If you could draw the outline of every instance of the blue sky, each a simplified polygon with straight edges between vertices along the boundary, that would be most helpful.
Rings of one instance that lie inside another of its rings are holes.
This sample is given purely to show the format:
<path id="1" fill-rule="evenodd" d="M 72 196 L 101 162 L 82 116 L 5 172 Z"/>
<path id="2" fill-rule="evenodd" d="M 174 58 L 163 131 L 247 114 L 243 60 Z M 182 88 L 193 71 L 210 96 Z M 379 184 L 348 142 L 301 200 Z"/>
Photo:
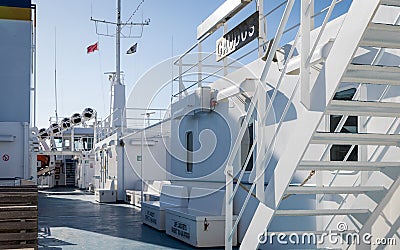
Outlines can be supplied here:
<path id="1" fill-rule="evenodd" d="M 105 117 L 109 108 L 109 82 L 104 72 L 115 70 L 115 39 L 96 35 L 94 23 L 90 21 L 90 17 L 107 20 L 115 21 L 116 1 L 106 0 L 33 0 L 37 5 L 37 93 L 38 97 L 37 108 L 37 123 L 39 127 L 48 126 L 49 117 L 54 115 L 55 106 L 54 93 L 54 40 L 55 26 L 57 31 L 57 70 L 58 110 L 59 116 L 69 116 L 76 112 L 80 112 L 87 106 L 95 108 L 101 117 Z M 121 47 L 122 53 L 122 70 L 126 73 L 125 81 L 127 93 L 131 89 L 137 78 L 153 65 L 171 56 L 172 35 L 174 39 L 174 54 L 182 53 L 194 43 L 196 38 L 196 28 L 199 23 L 223 2 L 222 0 L 173 0 L 169 1 L 161 0 L 146 0 L 132 21 L 141 22 L 143 17 L 152 19 L 150 25 L 144 28 L 143 38 L 137 39 L 123 39 Z M 139 0 L 122 0 L 122 20 L 127 20 L 139 3 Z M 99 40 L 100 51 L 87 55 L 85 47 Z M 123 54 L 135 42 L 139 43 L 137 53 L 130 55 Z"/>
<path id="2" fill-rule="evenodd" d="M 91 16 L 96 19 L 115 21 L 116 0 L 33 0 L 37 5 L 37 127 L 49 127 L 49 117 L 55 115 L 54 82 L 54 40 L 55 28 L 57 35 L 57 68 L 58 112 L 59 116 L 69 116 L 76 112 L 80 112 L 86 107 L 91 107 L 97 110 L 100 117 L 107 117 L 109 109 L 109 86 L 108 76 L 102 73 L 115 70 L 115 39 L 96 35 L 95 24 L 89 20 Z M 123 39 L 121 47 L 122 55 L 121 68 L 125 73 L 126 91 L 128 95 L 134 84 L 149 68 L 164 60 L 182 53 L 196 42 L 196 27 L 225 0 L 145 0 L 141 7 L 132 20 L 136 22 L 142 22 L 142 17 L 151 19 L 150 26 L 145 26 L 142 38 Z M 122 20 L 126 21 L 142 0 L 122 0 Z M 256 10 L 254 1 L 229 24 L 231 27 Z M 273 28 L 279 21 L 279 11 L 269 22 L 268 36 L 273 35 Z M 90 54 L 86 54 L 86 47 L 98 41 L 100 51 Z M 138 45 L 137 53 L 130 55 L 125 54 L 126 50 L 137 41 Z M 282 1 L 265 0 L 265 10 L 267 11 Z M 331 1 L 316 1 L 318 10 L 328 5 Z M 209 47 L 205 46 L 203 51 L 210 51 L 215 43 L 213 39 Z M 291 19 L 292 24 L 297 23 L 298 15 Z M 221 30 L 216 33 L 215 37 L 222 35 Z M 128 27 L 124 29 L 125 33 L 129 31 Z M 172 52 L 172 36 L 174 43 Z M 299 7 L 299 0 L 295 6 Z M 135 34 L 139 33 L 136 27 Z"/>

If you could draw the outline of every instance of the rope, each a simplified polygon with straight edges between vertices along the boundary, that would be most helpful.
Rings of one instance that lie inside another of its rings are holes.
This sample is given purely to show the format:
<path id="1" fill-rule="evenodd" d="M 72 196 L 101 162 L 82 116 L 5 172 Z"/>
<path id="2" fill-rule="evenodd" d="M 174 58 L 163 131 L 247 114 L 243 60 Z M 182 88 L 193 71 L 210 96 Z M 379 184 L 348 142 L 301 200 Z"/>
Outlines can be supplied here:
<path id="1" fill-rule="evenodd" d="M 249 189 L 236 178 L 235 177 L 234 178 L 232 174 L 228 173 L 229 176 L 233 178 L 234 181 L 238 184 L 240 184 L 238 185 L 248 193 L 250 193 L 250 189 Z M 253 193 L 251 193 L 252 196 L 256 198 L 257 198 L 255 194 Z"/>
<path id="2" fill-rule="evenodd" d="M 312 177 L 315 173 L 316 172 L 315 170 L 311 170 L 309 174 L 305 180 L 300 184 L 300 186 L 304 186 Z M 284 200 L 293 195 L 294 194 L 288 194 L 286 195 L 281 199 Z"/>
<path id="3" fill-rule="evenodd" d="M 132 21 L 131 20 L 136 13 L 144 2 L 146 0 L 141 0 L 141 2 L 139 3 L 137 7 L 133 12 L 126 22 L 125 22 L 126 24 L 130 22 L 128 21 Z M 122 25 L 121 30 L 123 26 L 124 28 L 124 25 Z"/>
<path id="4" fill-rule="evenodd" d="M 250 189 L 249 189 L 236 178 L 234 178 L 232 174 L 229 173 L 228 175 L 233 178 L 233 180 L 239 184 L 239 186 L 247 192 L 250 193 Z M 315 170 L 311 170 L 308 176 L 307 177 L 299 186 L 303 186 L 314 176 L 316 172 Z M 293 195 L 294 194 L 287 194 L 281 199 L 284 200 Z M 255 194 L 253 193 L 251 193 L 252 196 L 256 198 L 257 198 Z"/>

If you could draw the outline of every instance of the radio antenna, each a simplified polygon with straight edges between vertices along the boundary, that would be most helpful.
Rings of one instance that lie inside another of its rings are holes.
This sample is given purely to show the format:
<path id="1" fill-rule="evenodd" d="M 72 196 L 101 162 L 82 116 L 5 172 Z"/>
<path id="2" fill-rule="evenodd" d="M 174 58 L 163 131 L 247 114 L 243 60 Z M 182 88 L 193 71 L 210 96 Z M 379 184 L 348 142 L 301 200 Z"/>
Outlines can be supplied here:
<path id="1" fill-rule="evenodd" d="M 56 31 L 56 26 L 54 29 L 54 85 L 55 103 L 55 111 L 56 121 L 58 124 L 58 106 L 57 89 L 57 48 Z"/>

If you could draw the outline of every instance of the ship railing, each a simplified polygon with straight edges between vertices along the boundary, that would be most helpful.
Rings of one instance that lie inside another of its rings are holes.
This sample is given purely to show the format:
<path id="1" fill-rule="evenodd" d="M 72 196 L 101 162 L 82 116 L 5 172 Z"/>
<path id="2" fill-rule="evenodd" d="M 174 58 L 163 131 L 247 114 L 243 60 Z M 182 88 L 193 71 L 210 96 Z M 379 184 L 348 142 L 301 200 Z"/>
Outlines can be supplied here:
<path id="1" fill-rule="evenodd" d="M 172 80 L 172 84 L 178 83 L 178 91 L 172 95 L 172 98 L 180 99 L 188 93 L 188 92 L 196 87 L 200 87 L 209 84 L 235 70 L 242 67 L 244 63 L 252 61 L 259 57 L 257 52 L 261 49 L 266 49 L 273 40 L 274 39 L 268 39 L 264 42 L 259 44 L 236 57 L 231 56 L 222 60 L 218 63 L 209 61 L 216 56 L 216 50 L 209 52 L 203 52 L 202 49 L 206 40 L 210 35 L 204 36 L 194 44 L 174 61 L 174 66 L 178 67 L 178 74 Z M 334 9 L 331 7 L 344 1 L 345 0 L 332 1 L 332 4 L 311 15 L 311 19 L 314 20 L 324 14 Z M 264 15 L 264 22 L 266 22 L 267 18 L 280 11 L 289 1 L 285 0 L 273 8 Z M 285 29 L 282 35 L 288 35 L 288 38 L 284 41 L 289 41 L 294 39 L 294 36 L 291 36 L 291 32 L 294 31 L 300 27 L 300 22 L 299 22 Z M 316 50 L 317 42 L 310 51 L 314 52 Z M 205 72 L 205 69 L 211 69 L 210 72 Z M 325 16 L 331 16 L 332 13 L 329 13 Z M 325 27 L 326 24 L 321 24 L 321 27 Z M 313 53 L 310 54 L 309 62 Z"/>
<path id="2" fill-rule="evenodd" d="M 123 109 L 117 109 L 104 119 L 99 121 L 98 122 L 96 128 L 97 139 L 96 142 L 100 141 L 120 131 L 122 134 L 126 134 L 141 130 L 158 123 L 168 118 L 169 114 L 168 109 L 152 108 L 127 108 Z"/>
<path id="3" fill-rule="evenodd" d="M 131 132 L 144 129 L 154 125 L 163 121 L 164 120 L 168 119 L 169 115 L 169 109 L 153 108 L 126 108 L 125 113 L 126 125 L 125 130 L 125 134 L 131 133 Z"/>
<path id="4" fill-rule="evenodd" d="M 258 141 L 255 140 L 247 155 L 245 163 L 239 173 L 235 175 L 233 165 L 234 160 L 237 155 L 242 140 L 258 101 L 259 91 L 265 92 L 261 86 L 257 86 L 256 91 L 253 97 L 236 139 L 227 161 L 227 166 L 225 170 L 226 180 L 226 198 L 225 243 L 226 249 L 232 249 L 232 239 L 238 224 L 243 215 L 251 196 L 256 196 L 262 203 L 266 197 L 258 197 L 252 193 L 255 187 L 261 181 L 264 186 L 264 178 L 257 181 L 258 176 L 256 176 L 256 180 L 252 183 L 251 187 L 246 190 L 248 192 L 235 222 L 232 224 L 233 212 L 233 201 L 238 189 L 241 185 L 241 181 L 246 170 L 248 163 Z M 270 50 L 258 85 L 265 84 L 266 77 L 276 51 L 284 33 L 294 29 L 300 27 L 300 23 L 285 30 L 295 1 L 289 0 L 278 5 L 273 11 L 286 5 L 285 10 L 278 28 Z M 265 121 L 268 116 L 286 73 L 287 66 L 293 57 L 294 49 L 298 42 L 300 36 L 303 42 L 304 37 L 310 37 L 311 29 L 305 32 L 309 34 L 301 34 L 302 29 L 298 29 L 295 39 L 283 67 L 277 84 L 271 96 L 266 110 L 258 110 L 261 119 L 257 126 L 265 126 Z M 262 166 L 261 172 L 265 173 L 267 157 L 273 153 L 273 146 L 276 140 L 278 134 L 286 117 L 291 104 L 296 93 L 298 92 L 299 88 L 304 82 L 300 76 L 285 107 L 283 113 L 278 122 L 273 137 L 265 148 L 264 155 L 256 158 L 256 166 Z M 343 0 L 333 0 L 329 6 L 318 13 L 313 15 L 309 15 L 308 19 L 303 16 L 302 22 L 308 22 L 309 26 L 312 19 L 326 12 L 325 17 L 313 46 L 305 54 L 301 54 L 306 62 L 306 70 L 310 70 L 310 60 L 321 38 L 327 24 L 330 19 L 335 6 Z M 237 184 L 233 189 L 234 180 Z M 309 2 L 313 5 L 313 0 Z"/>

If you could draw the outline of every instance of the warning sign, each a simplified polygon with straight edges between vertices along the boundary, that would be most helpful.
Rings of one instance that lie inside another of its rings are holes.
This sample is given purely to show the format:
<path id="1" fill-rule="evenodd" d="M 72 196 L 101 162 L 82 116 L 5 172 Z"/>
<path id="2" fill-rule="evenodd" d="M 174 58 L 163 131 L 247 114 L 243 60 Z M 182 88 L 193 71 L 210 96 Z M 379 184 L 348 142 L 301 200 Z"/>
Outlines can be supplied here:
<path id="1" fill-rule="evenodd" d="M 2 157 L 2 160 L 6 162 L 9 161 L 10 157 L 8 154 L 4 154 Z"/>

